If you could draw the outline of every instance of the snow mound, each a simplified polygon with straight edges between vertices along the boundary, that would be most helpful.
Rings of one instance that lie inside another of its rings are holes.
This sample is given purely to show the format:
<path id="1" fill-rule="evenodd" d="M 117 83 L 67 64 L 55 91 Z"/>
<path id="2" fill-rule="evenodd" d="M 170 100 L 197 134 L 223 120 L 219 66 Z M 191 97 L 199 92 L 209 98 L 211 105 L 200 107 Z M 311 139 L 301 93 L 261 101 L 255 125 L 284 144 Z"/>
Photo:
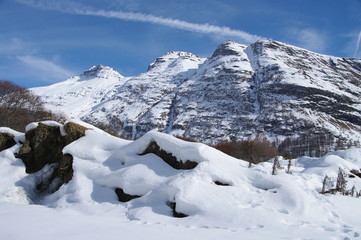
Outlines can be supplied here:
<path id="1" fill-rule="evenodd" d="M 0 186 L 0 206 L 9 206 L 3 202 L 27 203 L 32 202 L 63 211 L 67 209 L 87 215 L 134 222 L 145 222 L 149 224 L 162 224 L 174 226 L 191 226 L 192 228 L 231 229 L 256 239 L 261 236 L 271 239 L 278 239 L 285 237 L 292 239 L 299 237 L 303 239 L 350 239 L 361 234 L 361 215 L 349 214 L 358 208 L 360 200 L 349 196 L 320 194 L 324 176 L 336 177 L 340 167 L 348 173 L 352 170 L 361 170 L 361 149 L 351 149 L 331 153 L 321 158 L 302 158 L 290 160 L 291 165 L 290 174 L 286 172 L 288 160 L 280 160 L 281 168 L 272 176 L 272 161 L 248 167 L 248 163 L 231 157 L 203 144 L 186 142 L 165 134 L 152 131 L 135 141 L 128 141 L 113 137 L 98 130 L 87 130 L 86 135 L 65 147 L 62 152 L 73 155 L 73 167 L 75 172 L 72 180 L 54 193 L 29 200 L 25 193 L 29 191 L 24 183 L 26 176 L 23 164 L 12 155 L 19 148 L 19 144 L 0 153 L 0 172 L 2 176 Z M 164 156 L 169 156 L 175 161 L 184 163 L 190 161 L 196 164 L 190 169 L 177 169 L 167 162 Z M 356 189 L 361 190 L 361 179 L 357 177 L 348 178 L 348 189 L 355 185 Z M 146 151 L 152 144 L 158 146 L 158 152 Z M 119 193 L 132 198 L 123 202 Z"/>
<path id="2" fill-rule="evenodd" d="M 21 145 L 20 143 L 23 142 L 25 138 L 24 134 L 5 127 L 1 127 L 0 132 L 5 133 L 11 134 L 14 136 L 14 140 L 18 143 L 16 145 L 8 149 L 6 149 L 0 152 L 0 203 L 5 202 L 10 202 L 20 204 L 26 204 L 30 203 L 30 199 L 28 199 L 26 192 L 22 187 L 15 183 L 26 177 L 25 169 L 24 165 L 20 159 L 15 158 L 14 153 L 18 151 Z"/>

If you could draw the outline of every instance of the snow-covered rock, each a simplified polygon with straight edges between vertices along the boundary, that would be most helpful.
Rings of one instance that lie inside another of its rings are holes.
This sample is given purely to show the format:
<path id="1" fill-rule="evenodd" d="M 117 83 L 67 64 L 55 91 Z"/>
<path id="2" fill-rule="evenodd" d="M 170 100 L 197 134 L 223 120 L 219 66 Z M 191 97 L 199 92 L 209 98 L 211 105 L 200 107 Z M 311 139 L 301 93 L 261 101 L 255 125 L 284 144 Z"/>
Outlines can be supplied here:
<path id="1" fill-rule="evenodd" d="M 205 59 L 186 52 L 170 52 L 152 62 L 146 72 L 134 77 L 123 77 L 113 69 L 103 66 L 96 66 L 78 76 L 52 86 L 32 89 L 36 94 L 43 96 L 47 107 L 54 111 L 61 111 L 74 118 L 80 118 L 89 123 L 106 125 L 127 138 L 135 139 L 154 129 L 163 132 L 195 139 L 207 143 L 217 143 L 223 141 L 248 139 L 263 135 L 276 142 L 281 151 L 294 155 L 320 156 L 332 150 L 360 146 L 361 138 L 361 59 L 341 58 L 323 55 L 272 40 L 262 40 L 248 46 L 229 41 L 222 43 L 209 58 Z"/>

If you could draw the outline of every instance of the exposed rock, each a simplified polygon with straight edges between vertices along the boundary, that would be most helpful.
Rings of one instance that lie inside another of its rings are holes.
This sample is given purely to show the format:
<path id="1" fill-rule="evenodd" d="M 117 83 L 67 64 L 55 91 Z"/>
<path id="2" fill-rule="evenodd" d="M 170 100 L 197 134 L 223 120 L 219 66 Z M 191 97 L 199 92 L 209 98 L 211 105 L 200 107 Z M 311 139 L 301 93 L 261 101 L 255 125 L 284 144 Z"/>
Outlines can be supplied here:
<path id="1" fill-rule="evenodd" d="M 41 123 L 39 123 L 37 127 L 26 132 L 25 137 L 26 140 L 16 156 L 24 162 L 27 173 L 34 173 L 38 171 L 48 164 L 52 164 L 51 171 L 53 172 L 45 179 L 41 180 L 36 189 L 41 192 L 54 192 L 63 184 L 68 182 L 72 179 L 73 173 L 72 165 L 73 159 L 70 154 L 63 155 L 62 151 L 65 146 L 83 136 L 84 136 L 86 128 L 74 123 L 68 123 L 64 125 L 65 136 L 62 135 L 59 126 L 51 126 Z"/>
<path id="2" fill-rule="evenodd" d="M 14 139 L 14 137 L 13 135 L 8 133 L 4 133 L 0 132 L 0 151 L 2 151 L 11 147 L 15 145 L 16 143 Z"/>
<path id="3" fill-rule="evenodd" d="M 214 181 L 215 184 L 221 186 L 230 186 L 230 184 L 218 181 Z"/>
<path id="4" fill-rule="evenodd" d="M 69 122 L 64 125 L 64 130 L 66 134 L 67 135 L 63 136 L 65 140 L 65 144 L 67 145 L 76 140 L 84 136 L 87 129 L 87 128 L 75 123 Z"/>
<path id="5" fill-rule="evenodd" d="M 214 52 L 212 56 L 212 58 L 219 56 L 239 55 L 240 55 L 240 52 L 233 48 L 232 45 L 233 47 L 236 43 L 233 41 L 226 41 L 218 46 L 217 48 Z"/>
<path id="6" fill-rule="evenodd" d="M 68 154 L 67 154 L 60 156 L 59 162 L 51 164 L 47 164 L 46 166 L 50 166 L 49 167 L 48 171 L 50 171 L 50 174 L 42 174 L 41 178 L 39 178 L 39 181 L 36 186 L 36 190 L 39 192 L 52 193 L 58 190 L 63 184 L 67 183 L 71 180 L 73 176 L 73 172 L 74 172 L 72 167 L 73 159 L 72 155 Z"/>
<path id="7" fill-rule="evenodd" d="M 176 211 L 176 202 L 167 202 L 167 204 L 172 210 L 172 215 L 177 218 L 181 218 L 188 217 L 188 215 L 183 213 L 179 212 Z"/>
<path id="8" fill-rule="evenodd" d="M 86 80 L 96 78 L 101 78 L 105 79 L 114 78 L 122 78 L 124 77 L 120 74 L 114 69 L 110 67 L 102 65 L 96 65 L 91 68 L 83 73 L 80 77 L 81 79 L 79 80 Z"/>
<path id="9" fill-rule="evenodd" d="M 350 173 L 354 175 L 349 175 L 351 178 L 351 176 L 355 177 L 356 176 L 360 178 L 361 178 L 361 172 L 358 170 L 354 169 L 349 172 L 352 172 Z"/>
<path id="10" fill-rule="evenodd" d="M 139 155 L 146 155 L 144 154 L 152 153 L 158 156 L 164 161 L 174 168 L 177 169 L 191 169 L 195 168 L 198 164 L 198 163 L 191 161 L 188 160 L 184 161 L 185 162 L 179 160 L 174 156 L 170 153 L 168 153 L 160 148 L 158 144 L 154 141 L 148 145 L 148 146 L 145 151 L 141 154 Z"/>
<path id="11" fill-rule="evenodd" d="M 55 163 L 62 154 L 62 150 L 65 145 L 64 139 L 62 137 L 60 132 L 60 128 L 56 126 L 49 126 L 43 123 L 39 123 L 38 127 L 34 129 L 29 130 L 25 135 L 26 141 L 20 149 L 17 157 L 22 159 L 26 167 L 26 173 L 33 173 L 39 170 L 44 167 L 48 163 Z"/>
<path id="12" fill-rule="evenodd" d="M 125 193 L 123 189 L 121 188 L 116 188 L 115 191 L 116 195 L 117 193 L 118 199 L 121 202 L 127 202 L 136 198 L 142 197 L 138 195 L 132 195 Z"/>

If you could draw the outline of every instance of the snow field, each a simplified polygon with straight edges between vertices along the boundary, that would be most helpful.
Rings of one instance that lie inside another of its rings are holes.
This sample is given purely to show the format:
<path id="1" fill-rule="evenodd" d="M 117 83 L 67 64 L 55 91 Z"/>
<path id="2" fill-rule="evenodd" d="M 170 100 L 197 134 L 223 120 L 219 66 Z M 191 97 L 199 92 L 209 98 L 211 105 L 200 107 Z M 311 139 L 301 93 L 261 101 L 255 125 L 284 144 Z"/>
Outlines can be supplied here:
<path id="1" fill-rule="evenodd" d="M 13 154 L 20 147 L 20 143 L 0 153 L 0 213 L 1 239 L 21 239 L 30 234 L 36 235 L 41 239 L 66 237 L 70 239 L 97 239 L 105 236 L 109 239 L 114 239 L 120 236 L 142 239 L 167 239 L 171 236 L 176 239 L 215 239 L 221 237 L 229 239 L 261 239 L 357 239 L 361 233 L 361 217 L 357 210 L 361 199 L 339 195 L 320 195 L 324 175 L 336 178 L 339 166 L 347 171 L 361 168 L 361 149 L 352 149 L 334 152 L 320 158 L 311 158 L 305 157 L 292 160 L 291 174 L 286 174 L 287 160 L 281 160 L 281 165 L 285 168 L 278 170 L 276 175 L 272 175 L 272 161 L 248 167 L 248 163 L 231 157 L 203 144 L 185 142 L 165 134 L 152 131 L 136 141 L 127 141 L 110 136 L 99 130 L 86 130 L 86 136 L 81 138 L 65 147 L 63 152 L 72 154 L 74 158 L 73 168 L 75 172 L 72 180 L 51 195 L 36 197 L 30 194 L 32 177 L 27 175 L 21 160 L 15 158 Z M 162 149 L 176 157 L 179 162 L 189 160 L 199 163 L 195 168 L 186 170 L 176 170 L 153 153 L 140 156 L 151 142 L 156 142 Z M 142 196 L 127 202 L 119 202 L 115 193 L 115 188 L 121 188 L 128 194 Z M 361 190 L 361 178 L 348 178 L 348 189 L 355 185 L 357 189 Z M 188 217 L 178 218 L 173 217 L 169 202 L 176 202 L 176 212 L 188 215 Z M 31 219 L 36 214 L 36 220 Z"/>

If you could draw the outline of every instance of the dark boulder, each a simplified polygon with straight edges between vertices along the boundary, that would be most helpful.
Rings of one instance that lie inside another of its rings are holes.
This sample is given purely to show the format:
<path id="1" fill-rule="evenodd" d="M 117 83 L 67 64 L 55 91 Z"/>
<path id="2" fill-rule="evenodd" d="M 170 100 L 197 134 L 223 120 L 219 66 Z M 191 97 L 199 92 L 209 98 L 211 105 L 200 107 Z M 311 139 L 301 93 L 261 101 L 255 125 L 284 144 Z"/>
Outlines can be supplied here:
<path id="1" fill-rule="evenodd" d="M 148 146 L 145 151 L 141 154 L 139 155 L 144 155 L 150 153 L 152 153 L 156 155 L 162 159 L 168 164 L 174 168 L 177 169 L 191 169 L 195 168 L 198 164 L 197 162 L 189 161 L 191 160 L 183 161 L 185 162 L 179 160 L 174 156 L 170 153 L 168 153 L 164 150 L 160 148 L 158 144 L 154 141 L 148 145 Z"/>
<path id="2" fill-rule="evenodd" d="M 173 217 L 180 218 L 188 217 L 189 215 L 179 212 L 176 211 L 176 202 L 167 202 L 167 205 L 172 209 L 172 213 Z"/>
<path id="3" fill-rule="evenodd" d="M 39 126 L 26 132 L 25 137 L 26 138 L 25 142 L 18 152 L 17 157 L 22 159 L 26 167 L 26 173 L 33 173 L 43 168 L 46 164 L 59 162 L 62 156 L 62 151 L 64 147 L 74 141 L 83 136 L 84 136 L 86 128 L 77 124 L 73 123 L 68 123 L 64 125 L 65 136 L 62 136 L 59 126 L 50 126 L 39 122 Z"/>
<path id="4" fill-rule="evenodd" d="M 60 128 L 57 126 L 49 126 L 45 124 L 39 123 L 38 127 L 27 131 L 25 135 L 26 139 L 23 145 L 20 149 L 17 155 L 18 158 L 22 159 L 26 167 L 26 173 L 33 173 L 42 169 L 45 165 L 49 163 L 53 163 L 57 162 L 59 158 L 62 154 L 62 150 L 65 145 L 65 142 L 60 132 Z"/>
<path id="5" fill-rule="evenodd" d="M 127 202 L 136 198 L 142 197 L 138 195 L 133 195 L 125 193 L 123 189 L 121 188 L 116 188 L 115 191 L 116 195 L 117 193 L 118 199 L 121 202 Z"/>
<path id="6" fill-rule="evenodd" d="M 214 181 L 215 184 L 221 186 L 232 186 L 228 183 L 225 183 L 220 181 Z"/>
<path id="7" fill-rule="evenodd" d="M 58 163 L 50 164 L 49 163 L 51 174 L 49 175 L 42 175 L 40 179 L 39 177 L 37 184 L 36 185 L 36 190 L 41 193 L 43 192 L 48 193 L 52 193 L 58 190 L 63 184 L 67 183 L 71 180 L 73 176 L 73 172 L 74 172 L 72 167 L 73 159 L 72 155 L 68 154 L 63 154 L 60 158 Z"/>
<path id="8" fill-rule="evenodd" d="M 75 123 L 69 122 L 64 125 L 64 130 L 66 134 L 64 137 L 66 145 L 67 145 L 76 140 L 84 136 L 87 129 L 85 127 Z"/>
<path id="9" fill-rule="evenodd" d="M 351 177 L 351 178 L 356 176 L 360 178 L 361 178 L 361 172 L 359 170 L 353 169 L 349 172 L 352 173 L 348 176 L 350 177 Z"/>
<path id="10" fill-rule="evenodd" d="M 16 143 L 14 139 L 14 137 L 13 135 L 8 133 L 4 133 L 0 132 L 0 151 L 2 151 L 11 147 L 15 145 Z"/>
<path id="11" fill-rule="evenodd" d="M 73 157 L 69 154 L 63 155 L 62 151 L 65 146 L 85 135 L 86 128 L 74 123 L 68 123 L 64 125 L 65 136 L 62 135 L 59 126 L 51 126 L 41 123 L 39 123 L 37 127 L 26 132 L 25 137 L 26 140 L 16 156 L 24 162 L 27 173 L 34 173 L 42 169 L 46 164 L 52 164 L 52 172 L 46 179 L 42 179 L 37 186 L 37 190 L 41 192 L 53 192 L 60 188 L 61 185 L 68 182 L 72 179 L 73 173 L 72 165 Z"/>

